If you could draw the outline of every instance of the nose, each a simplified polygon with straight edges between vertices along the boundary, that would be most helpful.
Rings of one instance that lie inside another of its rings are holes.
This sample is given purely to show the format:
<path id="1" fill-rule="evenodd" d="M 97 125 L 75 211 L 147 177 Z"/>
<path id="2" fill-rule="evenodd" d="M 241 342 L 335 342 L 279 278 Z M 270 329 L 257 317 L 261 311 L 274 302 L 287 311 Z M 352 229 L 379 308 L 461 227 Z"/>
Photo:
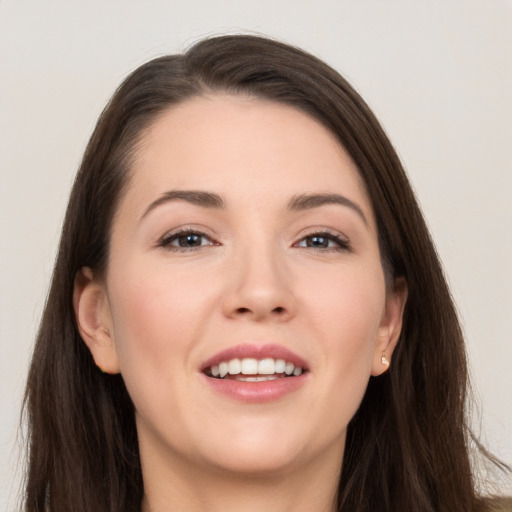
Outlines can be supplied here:
<path id="1" fill-rule="evenodd" d="M 223 300 L 223 309 L 224 315 L 230 318 L 246 319 L 256 321 L 284 322 L 289 320 L 295 316 L 296 302 L 292 288 L 292 280 L 282 256 L 276 251 L 266 250 L 268 251 L 247 251 L 237 255 L 236 261 L 230 269 L 228 281 Z"/>

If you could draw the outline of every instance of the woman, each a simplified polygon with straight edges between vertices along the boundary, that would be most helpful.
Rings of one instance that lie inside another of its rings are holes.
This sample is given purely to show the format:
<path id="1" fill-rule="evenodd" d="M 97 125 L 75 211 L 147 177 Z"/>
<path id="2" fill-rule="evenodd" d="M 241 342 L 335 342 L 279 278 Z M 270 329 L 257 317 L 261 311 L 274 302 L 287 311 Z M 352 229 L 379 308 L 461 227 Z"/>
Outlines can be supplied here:
<path id="1" fill-rule="evenodd" d="M 163 512 L 172 510 L 471 511 L 479 509 L 470 462 L 466 404 L 467 371 L 463 339 L 445 279 L 416 200 L 392 146 L 369 108 L 344 79 L 321 61 L 297 49 L 259 37 L 229 36 L 202 41 L 183 55 L 163 57 L 143 65 L 125 80 L 105 109 L 90 140 L 70 198 L 55 271 L 32 362 L 26 396 L 31 442 L 26 494 L 26 511 L 125 511 Z"/>

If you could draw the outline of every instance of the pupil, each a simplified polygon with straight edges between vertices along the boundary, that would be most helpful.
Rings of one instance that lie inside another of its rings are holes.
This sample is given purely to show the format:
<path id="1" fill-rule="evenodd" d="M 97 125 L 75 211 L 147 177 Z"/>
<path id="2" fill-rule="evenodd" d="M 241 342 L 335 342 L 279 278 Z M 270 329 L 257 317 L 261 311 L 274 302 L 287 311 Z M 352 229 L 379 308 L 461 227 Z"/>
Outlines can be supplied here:
<path id="1" fill-rule="evenodd" d="M 182 247 L 186 247 L 197 246 L 201 245 L 201 239 L 200 235 L 194 234 L 189 234 L 179 237 L 179 245 Z"/>
<path id="2" fill-rule="evenodd" d="M 320 236 L 313 236 L 308 239 L 307 245 L 310 247 L 327 247 L 328 243 L 328 242 L 327 238 Z"/>

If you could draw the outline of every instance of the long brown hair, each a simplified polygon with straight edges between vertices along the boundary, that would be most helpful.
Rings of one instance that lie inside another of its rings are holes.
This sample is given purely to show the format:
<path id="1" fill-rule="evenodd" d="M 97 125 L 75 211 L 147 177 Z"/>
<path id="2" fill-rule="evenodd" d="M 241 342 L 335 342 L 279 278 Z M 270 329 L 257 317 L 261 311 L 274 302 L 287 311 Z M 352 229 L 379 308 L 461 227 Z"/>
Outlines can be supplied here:
<path id="1" fill-rule="evenodd" d="M 249 36 L 227 36 L 203 40 L 184 54 L 154 59 L 133 72 L 121 85 L 101 115 L 87 147 L 71 193 L 50 290 L 37 339 L 28 380 L 25 403 L 30 445 L 25 500 L 25 512 L 140 512 L 143 486 L 133 408 L 121 376 L 101 374 L 77 331 L 72 304 L 75 273 L 85 265 L 100 273 L 106 270 L 112 219 L 127 182 L 138 141 L 155 118 L 167 108 L 188 98 L 215 91 L 249 95 L 294 106 L 321 121 L 335 135 L 354 160 L 364 181 L 376 215 L 383 263 L 391 277 L 404 276 L 409 290 L 402 334 L 389 373 L 371 379 L 360 408 L 349 425 L 338 495 L 339 511 L 449 512 L 478 510 L 469 456 L 469 432 L 466 415 L 467 370 L 464 343 L 452 300 L 433 244 L 404 170 L 388 138 L 365 102 L 339 74 L 316 58 L 296 48 L 264 38 Z"/>

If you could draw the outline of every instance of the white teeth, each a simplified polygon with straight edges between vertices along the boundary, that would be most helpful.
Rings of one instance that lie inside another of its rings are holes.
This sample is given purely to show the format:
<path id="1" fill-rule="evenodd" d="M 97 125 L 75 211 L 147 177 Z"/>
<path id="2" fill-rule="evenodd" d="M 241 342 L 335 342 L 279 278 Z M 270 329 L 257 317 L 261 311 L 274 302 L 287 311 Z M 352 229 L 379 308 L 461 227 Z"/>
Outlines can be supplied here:
<path id="1" fill-rule="evenodd" d="M 235 380 L 249 382 L 254 382 L 271 381 L 276 380 L 279 378 L 277 376 L 273 375 L 264 376 L 262 375 L 263 376 L 251 377 L 239 377 Z"/>
<path id="2" fill-rule="evenodd" d="M 257 382 L 265 380 L 274 380 L 278 378 L 277 374 L 285 374 L 288 376 L 300 376 L 303 372 L 303 368 L 297 367 L 292 363 L 281 359 L 266 358 L 259 360 L 255 358 L 235 358 L 228 361 L 224 361 L 210 367 L 209 372 L 213 377 L 222 378 L 229 374 L 234 376 L 242 374 L 252 376 L 246 378 L 239 377 L 238 380 L 253 382 Z"/>
<path id="3" fill-rule="evenodd" d="M 276 361 L 275 359 L 275 373 L 285 373 L 285 368 L 286 364 L 285 360 L 281 359 L 277 359 Z"/>
<path id="4" fill-rule="evenodd" d="M 254 375 L 258 373 L 258 362 L 256 359 L 252 358 L 244 358 L 242 361 L 241 373 L 247 375 Z"/>
<path id="5" fill-rule="evenodd" d="M 293 372 L 295 367 L 293 363 L 287 362 L 285 366 L 285 370 L 284 371 L 287 375 L 291 375 Z"/>
<path id="6" fill-rule="evenodd" d="M 241 365 L 241 361 L 238 359 L 233 359 L 228 362 L 228 370 L 230 375 L 236 375 L 240 373 L 241 373 L 242 366 Z"/>
<path id="7" fill-rule="evenodd" d="M 219 365 L 219 376 L 222 378 L 226 376 L 229 370 L 228 367 L 228 363 L 226 362 L 221 362 Z"/>
<path id="8" fill-rule="evenodd" d="M 275 373 L 275 366 L 274 359 L 270 358 L 266 358 L 264 359 L 259 361 L 258 366 L 258 371 L 257 373 L 265 375 L 271 375 Z"/>

